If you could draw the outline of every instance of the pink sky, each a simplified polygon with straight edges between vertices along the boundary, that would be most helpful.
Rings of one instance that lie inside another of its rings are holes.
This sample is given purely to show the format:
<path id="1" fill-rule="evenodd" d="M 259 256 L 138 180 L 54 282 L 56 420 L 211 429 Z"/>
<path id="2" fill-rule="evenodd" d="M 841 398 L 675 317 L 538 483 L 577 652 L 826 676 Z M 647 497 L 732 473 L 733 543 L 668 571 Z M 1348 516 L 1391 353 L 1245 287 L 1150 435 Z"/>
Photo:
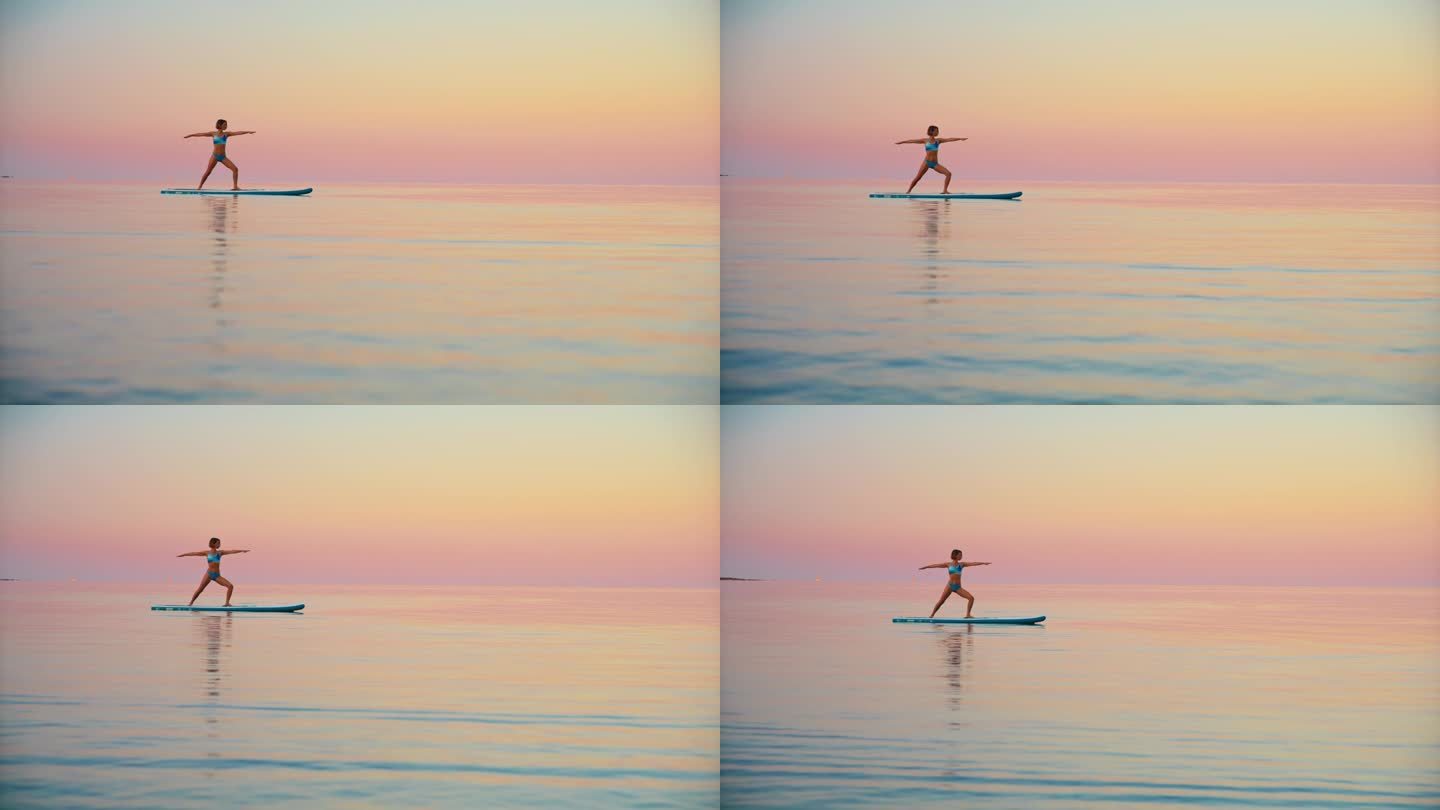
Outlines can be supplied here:
<path id="1" fill-rule="evenodd" d="M 210 127 L 217 116 L 260 134 L 237 140 L 230 154 L 253 179 L 583 183 L 710 183 L 720 170 L 738 176 L 859 178 L 901 174 L 919 165 L 918 148 L 891 145 L 934 123 L 971 141 L 946 147 L 943 158 L 966 177 L 1015 179 L 1440 182 L 1440 5 L 1430 0 L 1228 0 L 1182 5 L 1129 0 L 931 3 L 919 15 L 870 0 L 734 0 L 489 2 L 355 0 L 339 15 L 328 5 L 257 0 L 243 7 L 148 0 L 109 4 L 29 1 L 0 5 L 0 173 L 30 178 L 189 180 L 204 165 L 208 145 L 179 136 Z"/>
<path id="2" fill-rule="evenodd" d="M 268 0 L 232 4 L 129 0 L 123 3 L 30 2 L 0 3 L 0 174 L 42 179 L 195 181 L 206 164 L 210 142 L 180 136 L 209 129 L 222 116 L 233 128 L 259 132 L 233 141 L 228 153 L 251 179 L 598 183 L 713 183 L 718 170 L 718 9 L 712 0 L 611 0 L 554 0 L 541 4 L 512 0 L 354 0 L 341 5 Z"/>
<path id="3" fill-rule="evenodd" d="M 1440 413 L 1427 407 L 1301 406 L 1267 407 L 896 406 L 726 407 L 723 418 L 724 443 L 722 573 L 730 577 L 896 581 L 916 578 L 918 566 L 943 561 L 956 546 L 971 560 L 995 562 L 975 576 L 989 582 L 1376 585 L 1440 585 Z"/>
<path id="4" fill-rule="evenodd" d="M 871 0 L 730 0 L 722 5 L 723 172 L 744 177 L 865 178 L 908 176 L 921 164 L 921 147 L 892 145 L 898 140 L 923 137 L 929 123 L 968 142 L 943 146 L 941 160 L 961 177 L 1008 179 L 1440 183 L 1440 4 L 1430 0 L 1215 0 L 1203 3 L 1160 3 L 1149 0 L 979 0 L 900 7 Z"/>
<path id="5" fill-rule="evenodd" d="M 563 407 L 11 406 L 0 412 L 0 576 L 44 580 L 198 582 L 204 561 L 174 559 L 177 553 L 203 549 L 209 536 L 254 552 L 225 560 L 223 571 L 237 583 L 323 582 L 584 585 L 713 585 L 718 565 L 717 412 L 714 407 Z"/>

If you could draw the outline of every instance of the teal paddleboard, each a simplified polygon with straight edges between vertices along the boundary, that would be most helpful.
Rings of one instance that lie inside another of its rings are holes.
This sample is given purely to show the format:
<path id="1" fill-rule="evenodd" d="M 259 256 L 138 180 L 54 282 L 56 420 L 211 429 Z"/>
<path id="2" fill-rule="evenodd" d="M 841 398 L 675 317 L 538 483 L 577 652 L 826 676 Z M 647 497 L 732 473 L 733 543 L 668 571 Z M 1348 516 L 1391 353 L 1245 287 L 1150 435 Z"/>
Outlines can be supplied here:
<path id="1" fill-rule="evenodd" d="M 970 194 L 962 193 L 940 194 L 876 193 L 870 193 L 869 198 L 918 199 L 939 199 L 943 200 L 956 199 L 1012 200 L 1020 198 L 1023 192 L 1015 192 L 992 194 Z"/>
<path id="2" fill-rule="evenodd" d="M 233 605 L 228 607 L 224 606 L 152 605 L 150 610 L 157 611 L 221 612 L 277 613 L 282 612 L 286 613 L 300 611 L 306 606 L 302 604 L 281 605 Z"/>
<path id="3" fill-rule="evenodd" d="M 215 189 L 196 189 L 168 188 L 161 190 L 161 194 L 213 196 L 300 196 L 310 194 L 314 188 L 280 190 L 260 189 L 227 190 Z"/>
<path id="4" fill-rule="evenodd" d="M 966 618 L 937 618 L 915 617 L 897 617 L 892 619 L 893 623 L 959 624 L 996 624 L 1029 625 L 1037 624 L 1045 621 L 1046 616 L 1027 617 L 1029 618 L 990 618 L 986 617 Z"/>

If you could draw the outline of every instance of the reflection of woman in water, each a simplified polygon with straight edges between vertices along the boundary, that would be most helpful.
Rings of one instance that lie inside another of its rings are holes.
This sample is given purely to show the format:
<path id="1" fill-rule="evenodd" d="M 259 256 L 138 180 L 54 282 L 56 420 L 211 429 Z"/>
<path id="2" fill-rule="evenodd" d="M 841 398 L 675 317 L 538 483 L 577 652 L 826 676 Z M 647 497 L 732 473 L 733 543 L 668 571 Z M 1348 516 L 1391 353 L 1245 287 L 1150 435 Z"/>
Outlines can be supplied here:
<path id="1" fill-rule="evenodd" d="M 246 553 L 250 550 L 220 550 L 221 542 L 219 538 L 210 538 L 208 551 L 184 552 L 176 557 L 203 556 L 207 558 L 207 570 L 199 586 L 193 594 L 189 604 L 192 605 L 211 580 L 216 582 L 228 589 L 224 606 L 231 606 L 231 597 L 234 586 L 230 581 L 220 575 L 220 561 L 222 556 L 241 553 Z"/>
<path id="2" fill-rule="evenodd" d="M 967 600 L 967 612 L 964 618 L 973 618 L 971 611 L 974 601 L 973 595 L 961 587 L 961 573 L 965 567 L 989 565 L 989 562 L 961 562 L 963 554 L 961 550 L 955 549 L 950 554 L 950 561 L 921 566 L 919 570 L 924 570 L 934 568 L 948 568 L 949 580 L 946 587 L 930 615 L 931 619 L 948 598 L 951 593 L 956 593 Z"/>
<path id="3" fill-rule="evenodd" d="M 197 188 L 203 188 L 204 184 L 217 164 L 222 164 L 231 170 L 233 174 L 233 190 L 239 190 L 238 181 L 238 168 L 226 155 L 226 145 L 229 137 L 251 134 L 256 134 L 256 131 L 225 131 L 228 123 L 224 118 L 216 121 L 216 130 L 189 134 L 183 137 L 186 139 L 194 137 L 212 137 L 213 150 L 205 172 Z"/>
<path id="4" fill-rule="evenodd" d="M 950 171 L 939 163 L 939 152 L 940 144 L 948 142 L 964 141 L 968 138 L 939 138 L 939 126 L 932 125 L 927 128 L 927 137 L 923 139 L 914 139 L 898 141 L 895 145 L 910 144 L 923 144 L 925 149 L 925 159 L 906 192 L 910 193 L 928 170 L 935 170 L 945 177 L 942 194 L 948 194 L 952 176 Z"/>

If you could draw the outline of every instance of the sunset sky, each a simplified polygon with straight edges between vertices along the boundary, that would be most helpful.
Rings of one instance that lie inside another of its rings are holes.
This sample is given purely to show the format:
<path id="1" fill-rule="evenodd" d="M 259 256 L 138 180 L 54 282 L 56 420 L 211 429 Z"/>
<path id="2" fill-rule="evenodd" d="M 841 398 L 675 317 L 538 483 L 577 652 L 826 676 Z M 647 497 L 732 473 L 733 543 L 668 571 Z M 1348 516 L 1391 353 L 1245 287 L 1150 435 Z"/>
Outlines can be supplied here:
<path id="1" fill-rule="evenodd" d="M 728 576 L 797 579 L 903 581 L 917 578 L 943 583 L 944 572 L 916 572 L 919 566 L 944 560 L 958 546 L 970 560 L 994 562 L 974 575 L 972 582 L 1361 585 L 1440 585 L 1440 429 L 1440 412 L 1426 407 L 1302 406 L 1268 407 L 927 407 L 727 407 L 722 418 L 724 440 L 722 572 Z"/>
<path id="2" fill-rule="evenodd" d="M 867 178 L 906 175 L 921 164 L 920 146 L 893 146 L 897 140 L 921 137 L 932 122 L 947 136 L 969 136 L 970 142 L 943 146 L 941 161 L 966 178 L 1089 180 L 1308 181 L 1434 183 L 1440 177 L 1440 4 L 1430 0 L 1216 0 L 1181 4 L 1148 0 L 975 0 L 899 5 L 871 0 L 725 0 L 722 9 L 723 172 L 750 177 Z"/>
<path id="3" fill-rule="evenodd" d="M 195 181 L 203 170 L 211 144 L 181 135 L 211 129 L 216 118 L 257 134 L 232 141 L 229 153 L 250 179 L 591 183 L 714 183 L 718 157 L 718 7 L 714 0 L 550 0 L 541 4 L 515 0 L 355 0 L 341 4 L 259 0 L 242 4 L 208 2 L 43 0 L 6 0 L 0 14 L 0 174 L 46 179 Z"/>
<path id="4" fill-rule="evenodd" d="M 967 177 L 1016 179 L 1409 182 L 1440 182 L 1440 5 L 1430 0 L 1230 0 L 1182 5 L 1129 0 L 933 3 L 903 10 L 875 0 L 560 0 L 537 5 L 516 0 L 357 0 L 342 6 L 263 0 L 245 4 L 13 0 L 0 6 L 0 172 L 22 178 L 190 180 L 209 152 L 205 141 L 179 139 L 225 116 L 234 128 L 259 131 L 234 143 L 231 154 L 252 179 L 587 183 L 710 183 L 719 170 L 739 176 L 845 178 L 888 176 L 919 165 L 919 148 L 892 146 L 934 123 L 971 141 L 946 147 L 945 159 Z"/>
<path id="5" fill-rule="evenodd" d="M 713 586 L 718 565 L 717 410 L 711 407 L 527 407 L 45 406 L 0 409 L 0 576 L 42 580 L 199 582 L 204 560 L 174 558 L 180 552 L 203 550 L 210 535 L 253 553 L 225 559 L 223 572 L 236 583 L 333 583 Z"/>

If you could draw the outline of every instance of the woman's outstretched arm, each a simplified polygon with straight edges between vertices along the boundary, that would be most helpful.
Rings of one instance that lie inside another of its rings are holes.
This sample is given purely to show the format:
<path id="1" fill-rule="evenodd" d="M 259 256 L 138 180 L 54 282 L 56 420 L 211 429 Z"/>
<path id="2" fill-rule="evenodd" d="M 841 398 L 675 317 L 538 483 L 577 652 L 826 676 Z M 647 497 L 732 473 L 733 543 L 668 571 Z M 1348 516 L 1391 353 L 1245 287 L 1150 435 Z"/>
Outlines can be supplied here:
<path id="1" fill-rule="evenodd" d="M 227 555 L 242 553 L 247 553 L 251 550 L 245 549 L 239 549 L 237 550 L 224 550 L 220 552 L 222 556 Z"/>
<path id="2" fill-rule="evenodd" d="M 949 566 L 950 562 L 943 562 L 941 563 L 936 563 L 922 566 L 917 570 L 924 570 L 934 568 L 945 568 Z"/>
<path id="3" fill-rule="evenodd" d="M 980 566 L 993 564 L 990 562 L 965 562 L 960 564 L 965 567 Z"/>
<path id="4" fill-rule="evenodd" d="M 936 140 L 941 143 L 948 142 L 963 141 L 968 140 L 968 137 L 955 137 L 951 138 L 940 138 Z"/>
<path id="5" fill-rule="evenodd" d="M 256 131 L 233 131 L 226 134 L 231 137 L 249 134 L 256 134 Z"/>
<path id="6" fill-rule="evenodd" d="M 176 555 L 178 559 L 180 557 L 195 556 L 206 556 L 208 552 L 202 551 L 195 552 L 184 553 Z"/>
<path id="7" fill-rule="evenodd" d="M 183 137 L 186 139 L 196 137 L 205 137 L 214 135 L 214 131 L 208 131 L 206 132 L 202 132 L 189 134 Z"/>

